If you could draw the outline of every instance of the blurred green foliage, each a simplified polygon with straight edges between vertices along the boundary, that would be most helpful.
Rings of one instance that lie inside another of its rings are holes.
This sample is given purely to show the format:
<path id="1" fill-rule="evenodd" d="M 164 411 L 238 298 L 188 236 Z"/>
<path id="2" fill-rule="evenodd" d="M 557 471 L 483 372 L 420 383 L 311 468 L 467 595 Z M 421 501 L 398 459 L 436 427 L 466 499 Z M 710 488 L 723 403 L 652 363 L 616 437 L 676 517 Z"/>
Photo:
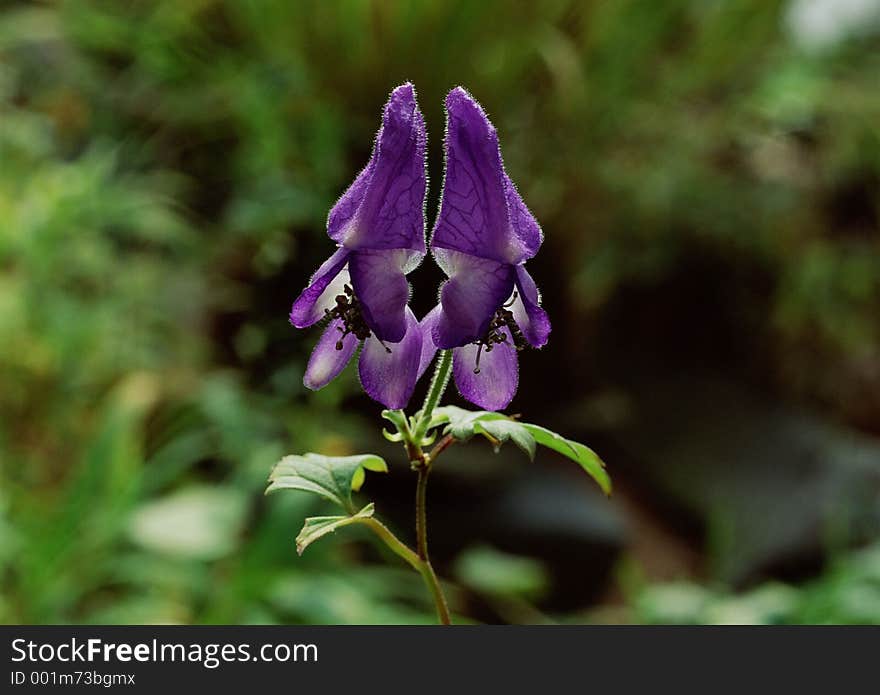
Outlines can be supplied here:
<path id="1" fill-rule="evenodd" d="M 710 589 L 691 583 L 681 582 L 644 586 L 633 593 L 634 621 L 657 624 L 880 624 L 880 543 L 850 556 L 838 559 L 818 578 L 798 587 L 776 582 L 764 584 L 738 595 Z"/>
<path id="2" fill-rule="evenodd" d="M 353 622 L 430 620 L 417 576 L 360 561 L 351 545 L 327 543 L 294 560 L 293 536 L 314 502 L 293 494 L 265 501 L 261 494 L 270 465 L 288 450 L 350 453 L 365 434 L 365 421 L 339 407 L 355 390 L 352 374 L 319 394 L 306 395 L 300 380 L 310 338 L 294 335 L 285 322 L 289 303 L 327 249 L 323 228 L 327 209 L 366 159 L 382 102 L 394 84 L 414 80 L 429 127 L 432 181 L 439 181 L 442 99 L 447 89 L 462 82 L 482 101 L 502 134 L 508 168 L 547 232 L 546 259 L 557 264 L 571 315 L 582 321 L 623 283 L 662 277 L 691 246 L 707 247 L 772 279 L 759 327 L 785 388 L 828 404 L 836 414 L 880 430 L 880 267 L 877 226 L 880 209 L 880 45 L 867 20 L 853 36 L 816 46 L 792 18 L 796 2 L 744 0 L 481 2 L 286 2 L 282 0 L 178 0 L 117 2 L 73 1 L 6 4 L 0 14 L 0 620 L 7 622 Z"/>

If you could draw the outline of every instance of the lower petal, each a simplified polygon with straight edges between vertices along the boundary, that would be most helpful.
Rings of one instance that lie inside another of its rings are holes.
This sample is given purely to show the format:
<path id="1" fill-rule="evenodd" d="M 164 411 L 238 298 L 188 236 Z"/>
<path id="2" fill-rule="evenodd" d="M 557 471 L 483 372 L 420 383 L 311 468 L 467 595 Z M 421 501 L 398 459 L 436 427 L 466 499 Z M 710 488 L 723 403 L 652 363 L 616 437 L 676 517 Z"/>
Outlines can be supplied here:
<path id="1" fill-rule="evenodd" d="M 419 328 L 422 335 L 422 346 L 418 374 L 419 379 L 427 369 L 436 354 L 437 348 L 433 339 L 433 330 L 440 318 L 442 310 L 439 305 L 433 309 L 423 318 L 419 324 Z"/>
<path id="2" fill-rule="evenodd" d="M 496 261 L 445 249 L 435 249 L 435 255 L 443 258 L 443 265 L 450 274 L 450 278 L 441 288 L 440 299 L 442 313 L 432 333 L 436 347 L 447 349 L 465 345 L 483 337 L 495 312 L 512 292 L 514 281 L 513 267 Z"/>
<path id="3" fill-rule="evenodd" d="M 359 376 L 364 390 L 370 397 L 391 409 L 405 408 L 414 390 L 419 374 L 419 367 L 422 350 L 422 335 L 417 321 L 411 310 L 405 307 L 405 333 L 401 341 L 384 345 L 374 334 L 365 340 L 359 363 Z"/>
<path id="4" fill-rule="evenodd" d="M 516 266 L 516 286 L 518 290 L 518 296 L 511 309 L 515 320 L 527 341 L 535 348 L 543 347 L 547 342 L 551 330 L 551 326 L 548 315 L 540 306 L 540 295 L 533 279 L 523 266 Z"/>
<path id="5" fill-rule="evenodd" d="M 475 374 L 479 346 L 471 344 L 455 349 L 453 361 L 453 373 L 456 385 L 462 396 L 467 400 L 486 410 L 501 410 L 509 404 L 516 392 L 518 381 L 518 357 L 510 335 L 506 328 L 502 331 L 507 334 L 507 341 L 493 346 L 492 350 L 488 351 L 483 346 L 479 362 L 479 372 Z"/>
<path id="6" fill-rule="evenodd" d="M 349 269 L 355 294 L 361 306 L 365 321 L 379 340 L 395 343 L 402 340 L 407 329 L 405 309 L 409 296 L 409 286 L 403 271 L 410 255 L 406 250 L 361 250 L 352 253 L 349 265 Z"/>
<path id="7" fill-rule="evenodd" d="M 317 390 L 325 386 L 337 376 L 345 367 L 350 360 L 358 345 L 358 340 L 351 332 L 343 337 L 341 330 L 344 323 L 337 319 L 331 322 L 326 328 L 313 351 L 308 363 L 304 376 L 303 382 L 306 387 L 313 390 Z M 341 350 L 337 348 L 341 340 Z"/>
<path id="8" fill-rule="evenodd" d="M 290 321 L 296 328 L 305 328 L 314 324 L 324 316 L 324 309 L 333 307 L 335 296 L 341 293 L 344 285 L 348 280 L 348 272 L 342 272 L 351 252 L 346 249 L 340 247 L 316 272 L 311 279 L 309 285 L 294 302 L 290 314 Z"/>

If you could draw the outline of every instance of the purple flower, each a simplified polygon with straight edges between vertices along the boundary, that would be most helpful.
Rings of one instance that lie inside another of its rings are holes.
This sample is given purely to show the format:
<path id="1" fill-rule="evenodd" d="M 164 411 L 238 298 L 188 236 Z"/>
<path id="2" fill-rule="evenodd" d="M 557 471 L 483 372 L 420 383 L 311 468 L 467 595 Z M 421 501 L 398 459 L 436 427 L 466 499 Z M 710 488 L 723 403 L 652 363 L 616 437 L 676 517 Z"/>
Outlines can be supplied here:
<path id="1" fill-rule="evenodd" d="M 536 254 L 542 242 L 542 231 L 519 195 L 503 166 L 496 132 L 480 105 L 460 86 L 446 96 L 447 124 L 445 143 L 446 168 L 440 210 L 430 243 L 433 256 L 449 278 L 441 288 L 439 305 L 422 321 L 422 329 L 439 349 L 454 348 L 453 374 L 461 395 L 484 409 L 497 410 L 507 406 L 515 394 L 518 380 L 517 350 L 529 345 L 538 349 L 546 344 L 551 329 L 549 319 L 540 305 L 539 291 L 523 264 Z"/>
<path id="2" fill-rule="evenodd" d="M 419 264 L 426 253 L 424 210 L 426 187 L 425 153 L 426 131 L 413 86 L 408 83 L 395 88 L 387 102 L 371 158 L 329 213 L 326 231 L 339 248 L 322 264 L 291 308 L 290 321 L 296 328 L 305 328 L 323 320 L 329 322 L 310 358 L 303 381 L 310 390 L 322 388 L 340 373 L 363 341 L 358 372 L 367 395 L 393 409 L 405 407 L 415 385 L 423 339 L 417 322 L 408 306 L 409 286 L 405 276 Z"/>

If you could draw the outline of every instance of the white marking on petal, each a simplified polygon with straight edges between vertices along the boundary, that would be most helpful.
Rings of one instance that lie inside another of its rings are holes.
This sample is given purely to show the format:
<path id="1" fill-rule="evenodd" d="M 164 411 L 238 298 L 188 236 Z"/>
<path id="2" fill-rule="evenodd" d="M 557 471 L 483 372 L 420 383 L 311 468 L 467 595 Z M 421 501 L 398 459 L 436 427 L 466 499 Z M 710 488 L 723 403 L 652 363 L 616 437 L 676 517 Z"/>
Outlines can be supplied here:
<path id="1" fill-rule="evenodd" d="M 315 302 L 315 310 L 322 317 L 325 309 L 331 310 L 335 305 L 335 297 L 344 293 L 344 285 L 352 283 L 351 282 L 347 264 L 324 290 Z"/>

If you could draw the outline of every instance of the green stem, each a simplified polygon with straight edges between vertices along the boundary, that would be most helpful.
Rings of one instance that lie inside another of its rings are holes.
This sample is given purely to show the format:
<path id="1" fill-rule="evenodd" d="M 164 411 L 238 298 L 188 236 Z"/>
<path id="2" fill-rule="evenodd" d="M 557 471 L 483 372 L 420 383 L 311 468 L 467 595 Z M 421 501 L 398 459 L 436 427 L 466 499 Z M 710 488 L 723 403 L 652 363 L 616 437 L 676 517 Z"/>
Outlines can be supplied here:
<path id="1" fill-rule="evenodd" d="M 425 562 L 422 567 L 421 574 L 433 597 L 439 621 L 443 625 L 451 625 L 452 623 L 445 597 L 438 579 L 430 562 Z"/>
<path id="2" fill-rule="evenodd" d="M 434 601 L 439 621 L 445 625 L 451 624 L 448 607 L 438 579 L 429 561 L 423 560 L 405 544 L 399 539 L 381 522 L 371 516 L 360 522 L 369 527 L 389 549 L 403 559 L 421 575 Z"/>
<path id="3" fill-rule="evenodd" d="M 385 544 L 392 551 L 403 559 L 421 574 L 423 571 L 424 564 L 417 554 L 399 539 L 381 522 L 373 517 L 363 519 L 363 524 L 367 525 Z"/>
<path id="4" fill-rule="evenodd" d="M 429 390 L 413 433 L 412 444 L 416 451 L 410 454 L 411 463 L 418 473 L 416 500 L 416 528 L 418 556 L 422 562 L 422 576 L 432 594 L 440 622 L 445 625 L 451 624 L 448 608 L 439 580 L 431 564 L 428 553 L 427 538 L 426 489 L 432 460 L 423 454 L 421 447 L 431 421 L 433 413 L 448 384 L 452 363 L 452 350 L 443 350 L 440 354 Z"/>
<path id="5" fill-rule="evenodd" d="M 418 472 L 416 503 L 416 520 L 417 554 L 404 544 L 376 519 L 370 518 L 365 521 L 387 546 L 406 561 L 421 574 L 433 598 L 440 623 L 446 625 L 451 624 L 448 607 L 438 578 L 430 562 L 427 545 L 426 512 L 426 487 L 431 464 L 431 456 L 425 454 L 422 447 L 434 411 L 448 384 L 452 362 L 452 350 L 445 350 L 440 353 L 430 387 L 419 418 L 411 431 L 404 413 L 398 410 L 394 421 L 406 447 L 411 466 Z M 452 442 L 448 442 L 442 447 L 435 447 L 432 453 L 438 453 Z"/>
<path id="6" fill-rule="evenodd" d="M 422 466 L 418 468 L 418 478 L 416 496 L 416 522 L 417 550 L 419 558 L 423 561 L 428 561 L 427 533 L 426 494 L 427 481 L 430 470 L 428 466 Z"/>
<path id="7" fill-rule="evenodd" d="M 418 556 L 423 564 L 422 575 L 434 599 L 439 619 L 442 624 L 447 625 L 451 624 L 448 608 L 439 580 L 431 564 L 428 553 L 427 538 L 426 490 L 428 477 L 430 472 L 430 462 L 418 468 L 418 478 L 416 500 L 416 516 L 417 548 Z"/>
<path id="8" fill-rule="evenodd" d="M 433 412 L 444 392 L 448 384 L 452 362 L 452 350 L 442 350 L 432 380 L 428 393 L 421 411 L 421 415 L 414 432 L 413 438 L 416 444 L 420 445 L 426 433 L 432 417 Z"/>

